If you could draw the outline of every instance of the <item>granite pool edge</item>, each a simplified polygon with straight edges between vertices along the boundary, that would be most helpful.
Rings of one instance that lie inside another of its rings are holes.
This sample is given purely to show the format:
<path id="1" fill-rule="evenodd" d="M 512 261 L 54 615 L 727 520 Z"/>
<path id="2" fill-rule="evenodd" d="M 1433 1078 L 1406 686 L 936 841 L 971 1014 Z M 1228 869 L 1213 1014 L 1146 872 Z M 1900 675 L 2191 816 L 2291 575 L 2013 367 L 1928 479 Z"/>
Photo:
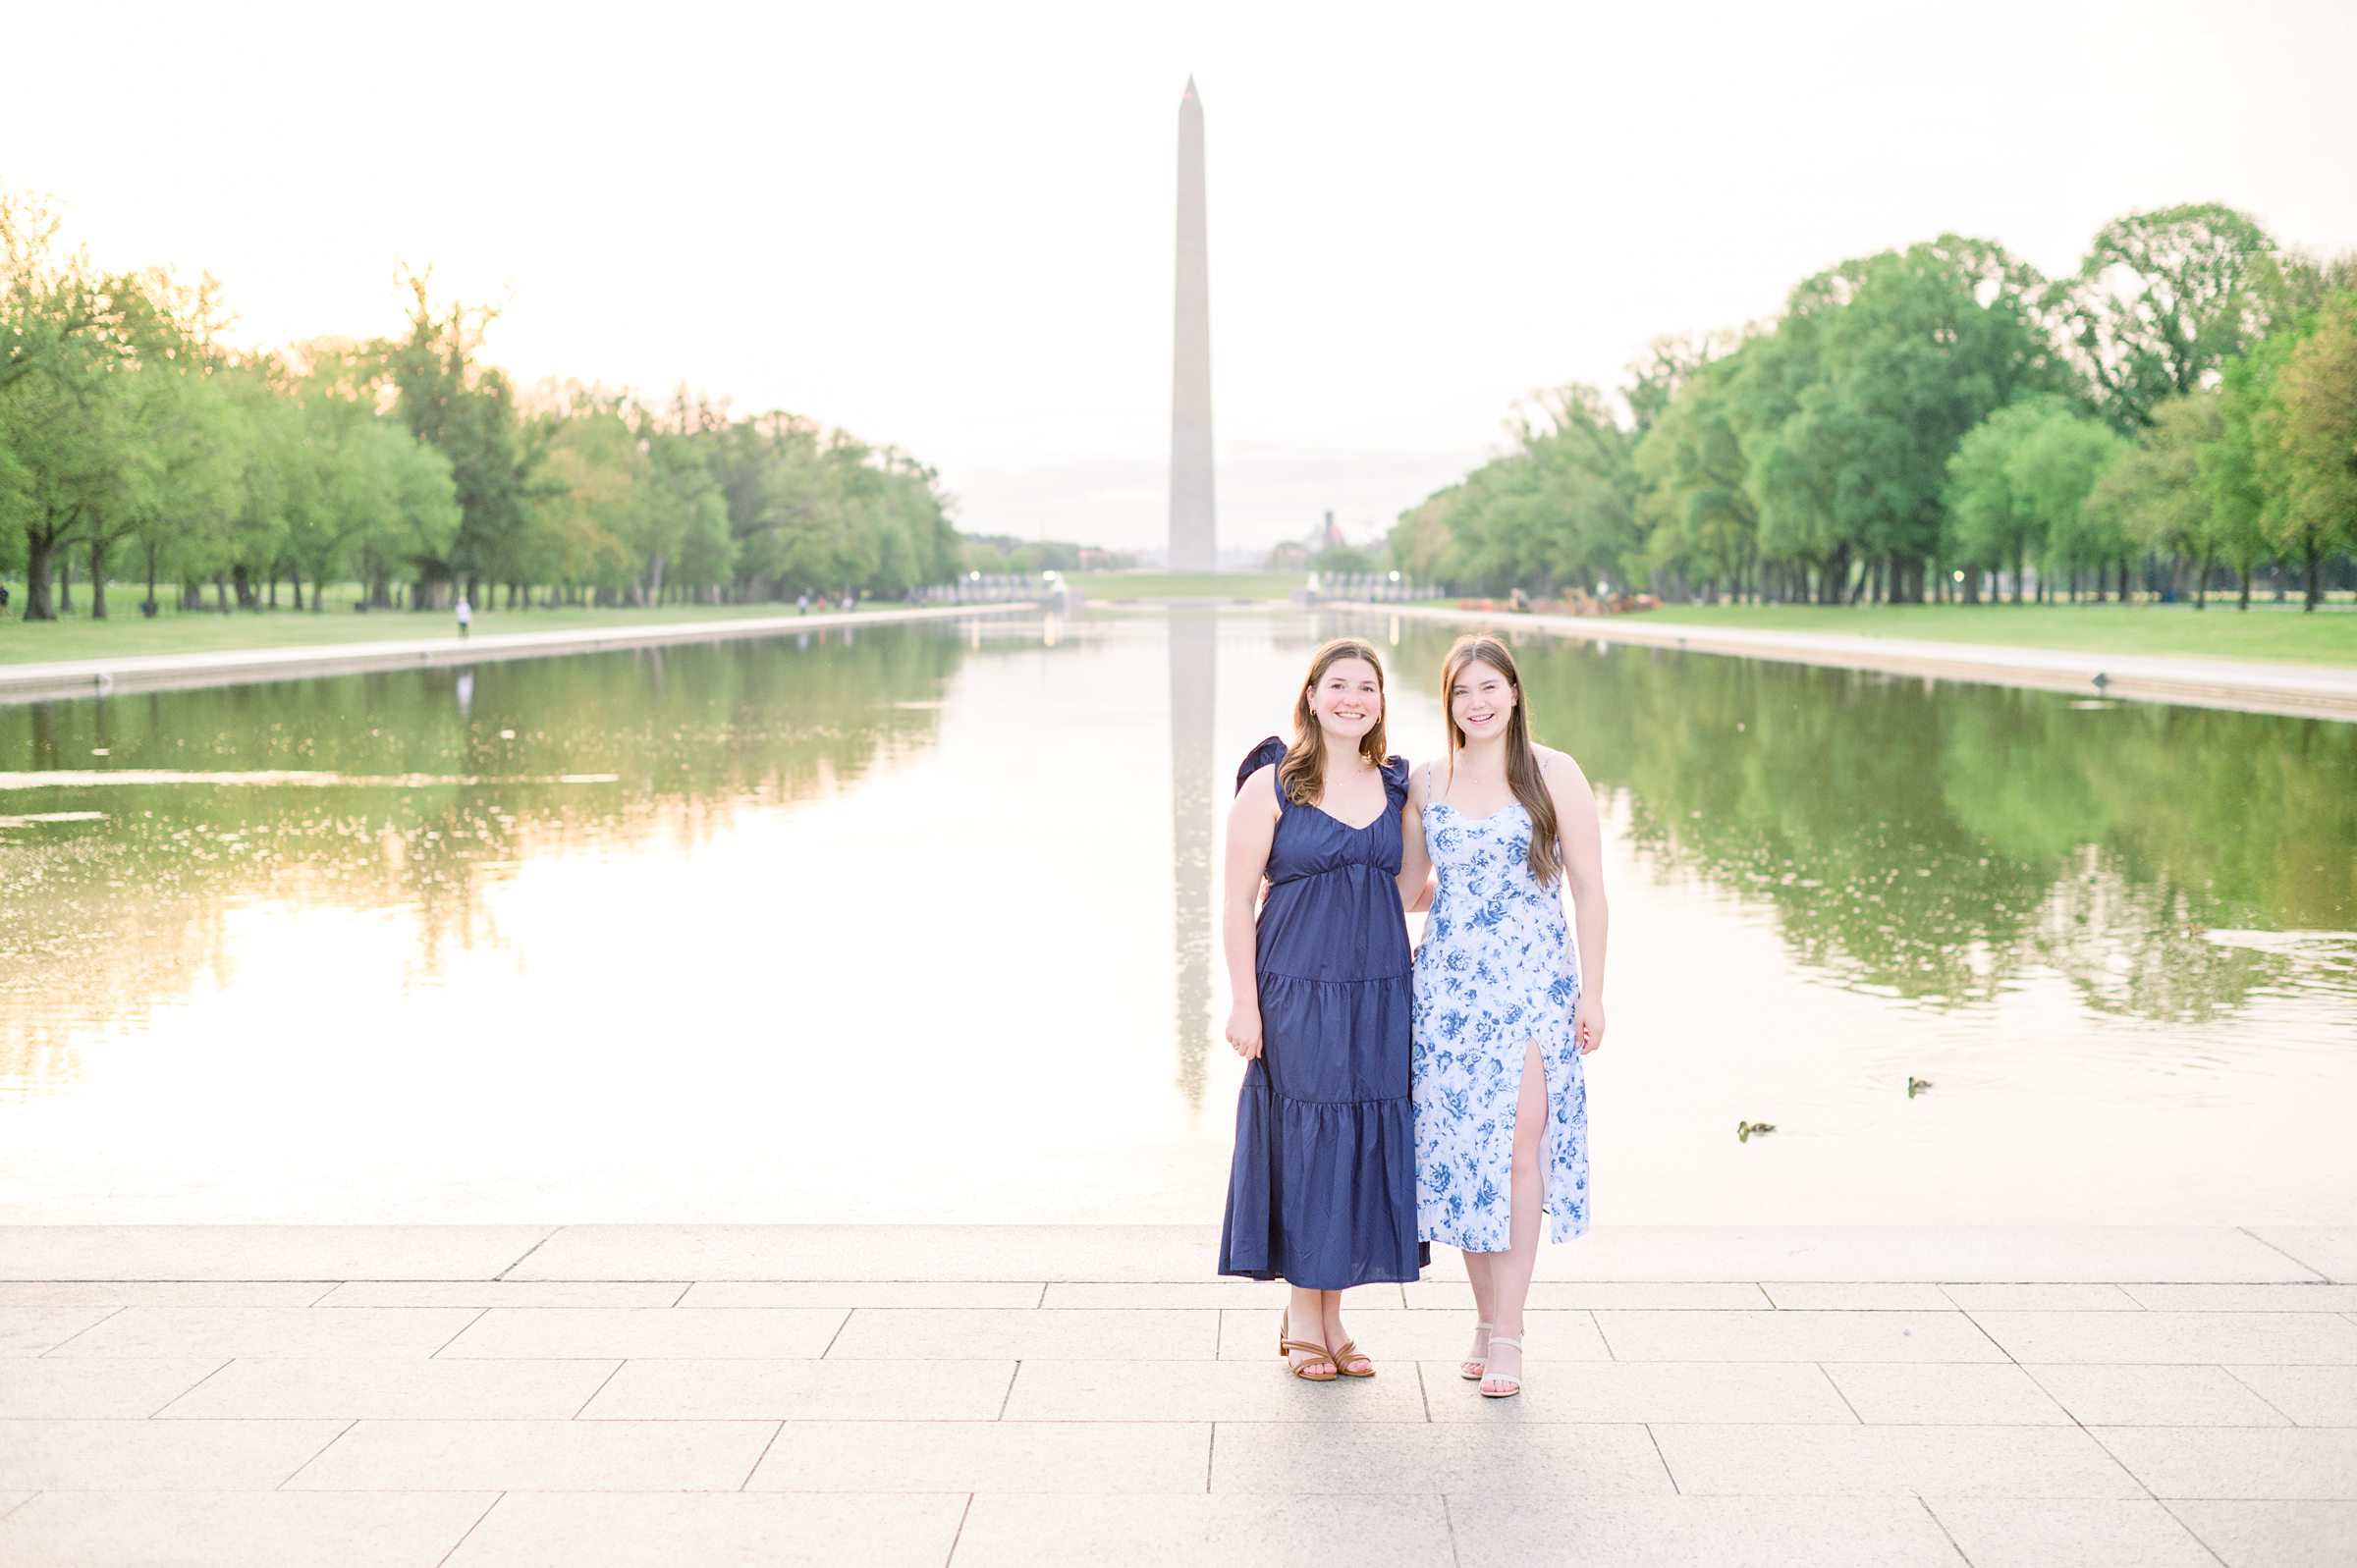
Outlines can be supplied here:
<path id="1" fill-rule="evenodd" d="M 770 637 L 811 631 L 1036 613 L 1037 602 L 1018 602 L 747 618 L 719 621 L 392 640 L 345 645 L 321 644 L 164 655 L 141 655 L 0 666 L 0 705 L 137 691 L 183 689 L 389 670 L 464 666 L 512 660 L 698 642 Z"/>
<path id="2" fill-rule="evenodd" d="M 1649 621 L 1635 616 L 1578 617 L 1334 600 L 1325 609 L 1505 630 L 1529 630 L 1605 644 L 1612 643 L 1950 680 L 2061 691 L 2091 698 L 2155 702 L 2357 723 L 2357 670 L 2263 662 L 2247 664 L 2051 649 L 1726 627 Z"/>

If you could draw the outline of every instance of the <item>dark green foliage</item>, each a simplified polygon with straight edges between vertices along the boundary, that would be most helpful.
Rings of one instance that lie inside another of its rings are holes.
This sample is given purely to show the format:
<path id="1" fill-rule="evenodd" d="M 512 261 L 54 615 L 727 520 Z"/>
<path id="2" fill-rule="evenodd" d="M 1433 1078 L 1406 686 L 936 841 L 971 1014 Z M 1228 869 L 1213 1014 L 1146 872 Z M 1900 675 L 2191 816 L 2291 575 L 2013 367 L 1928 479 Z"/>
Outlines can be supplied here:
<path id="1" fill-rule="evenodd" d="M 2357 463 L 2345 435 L 2357 405 L 2357 356 L 2343 346 L 2357 258 L 2328 261 L 2281 251 L 2242 213 L 2211 204 L 2128 216 L 2104 228 L 2077 274 L 2052 284 L 1993 242 L 1953 236 L 1844 262 L 1798 285 L 1779 319 L 1733 336 L 1655 339 L 1630 371 L 1624 423 L 1592 388 L 1571 388 L 1545 401 L 1546 422 L 1515 421 L 1516 448 L 1402 514 L 1388 543 L 1389 562 L 1421 579 L 1488 593 L 1645 581 L 1667 598 L 1745 598 L 1835 604 L 1981 596 L 1988 575 L 2001 595 L 2127 595 L 2137 573 L 2200 597 L 2214 565 L 2248 574 L 2265 559 L 2290 560 L 2317 581 L 2325 561 L 2357 542 Z M 2299 377 L 2277 383 L 2297 351 Z"/>
<path id="2" fill-rule="evenodd" d="M 2051 297 L 2078 364 L 2100 405 L 2125 430 L 2149 424 L 2163 401 L 2189 393 L 2263 334 L 2269 324 L 2261 268 L 2274 243 L 2249 216 L 2218 203 L 2185 205 L 2119 218 L 2100 231 L 2077 276 L 2056 283 Z"/>

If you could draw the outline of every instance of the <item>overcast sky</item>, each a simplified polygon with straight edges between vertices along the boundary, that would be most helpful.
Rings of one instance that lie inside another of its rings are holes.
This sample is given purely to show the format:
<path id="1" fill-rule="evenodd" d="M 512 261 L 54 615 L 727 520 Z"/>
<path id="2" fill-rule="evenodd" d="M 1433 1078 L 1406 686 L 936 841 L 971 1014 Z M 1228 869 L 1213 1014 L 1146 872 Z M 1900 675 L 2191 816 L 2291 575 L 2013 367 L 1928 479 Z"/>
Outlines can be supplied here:
<path id="1" fill-rule="evenodd" d="M 2211 198 L 2246 208 L 2288 244 L 2357 249 L 2346 70 L 2357 54 L 2357 7 L 2344 0 L 2035 0 L 1945 9 L 1869 4 L 1331 6 L 855 5 L 115 7 L 102 33 L 71 7 L 11 7 L 9 91 L 0 97 L 0 184 L 54 195 L 101 261 L 216 273 L 247 344 L 394 331 L 397 263 L 431 264 L 441 292 L 505 303 L 489 353 L 521 377 L 578 376 L 659 397 L 683 380 L 753 410 L 792 408 L 935 463 L 965 529 L 1158 547 L 1165 529 L 1177 104 L 1191 72 L 1206 109 L 1219 528 L 1226 547 L 1301 535 L 1327 508 L 1363 537 L 1502 445 L 1501 420 L 1531 390 L 1578 379 L 1613 385 L 1648 338 L 1769 316 L 1795 281 L 1841 258 L 1952 231 L 1995 238 L 2048 272 L 2069 271 L 2102 222 L 2134 209 Z"/>

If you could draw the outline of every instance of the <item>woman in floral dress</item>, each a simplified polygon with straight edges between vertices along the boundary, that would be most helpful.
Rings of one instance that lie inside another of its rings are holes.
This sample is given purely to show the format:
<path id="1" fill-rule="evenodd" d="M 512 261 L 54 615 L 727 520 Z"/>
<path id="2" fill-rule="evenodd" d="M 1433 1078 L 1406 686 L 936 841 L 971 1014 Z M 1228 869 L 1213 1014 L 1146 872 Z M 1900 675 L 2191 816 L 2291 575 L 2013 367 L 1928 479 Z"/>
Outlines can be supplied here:
<path id="1" fill-rule="evenodd" d="M 1442 686 L 1450 740 L 1449 756 L 1416 771 L 1400 881 L 1419 895 L 1428 859 L 1438 878 L 1430 914 L 1414 962 L 1412 1068 L 1419 1239 L 1461 1249 L 1478 1312 L 1473 1348 L 1460 1369 L 1490 1398 L 1521 1390 L 1523 1312 L 1543 1227 L 1559 1243 L 1588 1229 L 1588 1175 L 1583 1056 L 1599 1048 L 1606 1030 L 1602 1001 L 1608 921 L 1597 812 L 1590 785 L 1569 755 L 1532 744 L 1518 673 L 1509 650 L 1495 636 L 1459 638 L 1445 662 Z"/>

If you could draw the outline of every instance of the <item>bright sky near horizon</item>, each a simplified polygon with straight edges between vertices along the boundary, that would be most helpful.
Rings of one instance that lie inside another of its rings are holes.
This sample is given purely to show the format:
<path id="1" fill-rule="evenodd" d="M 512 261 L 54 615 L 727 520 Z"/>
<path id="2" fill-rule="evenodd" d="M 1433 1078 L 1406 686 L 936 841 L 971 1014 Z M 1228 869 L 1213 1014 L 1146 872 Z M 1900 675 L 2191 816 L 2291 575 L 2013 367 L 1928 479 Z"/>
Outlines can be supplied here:
<path id="1" fill-rule="evenodd" d="M 405 8 L 141 5 L 112 10 L 102 38 L 72 8 L 20 8 L 11 20 L 12 85 L 0 104 L 0 185 L 52 195 L 100 262 L 215 273 L 247 345 L 397 329 L 396 264 L 431 265 L 441 294 L 504 303 L 488 353 L 523 381 L 570 375 L 660 398 L 683 381 L 751 410 L 789 407 L 934 463 L 965 529 L 1155 549 L 1165 536 L 1177 106 L 1190 73 L 1205 102 L 1220 536 L 1231 549 L 1302 535 L 1328 508 L 1360 539 L 1504 444 L 1502 421 L 1519 397 L 1574 379 L 1616 386 L 1648 338 L 1771 316 L 1795 281 L 1839 259 L 1953 231 L 1996 239 L 2049 273 L 2070 271 L 2103 222 L 2135 209 L 2218 199 L 2249 210 L 2284 243 L 2331 253 L 2357 247 L 2342 75 L 2357 52 L 2357 7 L 2343 1 L 1996 0 L 1957 14 L 1836 0 L 1651 7 L 1502 3 L 1458 9 L 1269 5 L 683 5 L 651 12 L 425 0 Z"/>

